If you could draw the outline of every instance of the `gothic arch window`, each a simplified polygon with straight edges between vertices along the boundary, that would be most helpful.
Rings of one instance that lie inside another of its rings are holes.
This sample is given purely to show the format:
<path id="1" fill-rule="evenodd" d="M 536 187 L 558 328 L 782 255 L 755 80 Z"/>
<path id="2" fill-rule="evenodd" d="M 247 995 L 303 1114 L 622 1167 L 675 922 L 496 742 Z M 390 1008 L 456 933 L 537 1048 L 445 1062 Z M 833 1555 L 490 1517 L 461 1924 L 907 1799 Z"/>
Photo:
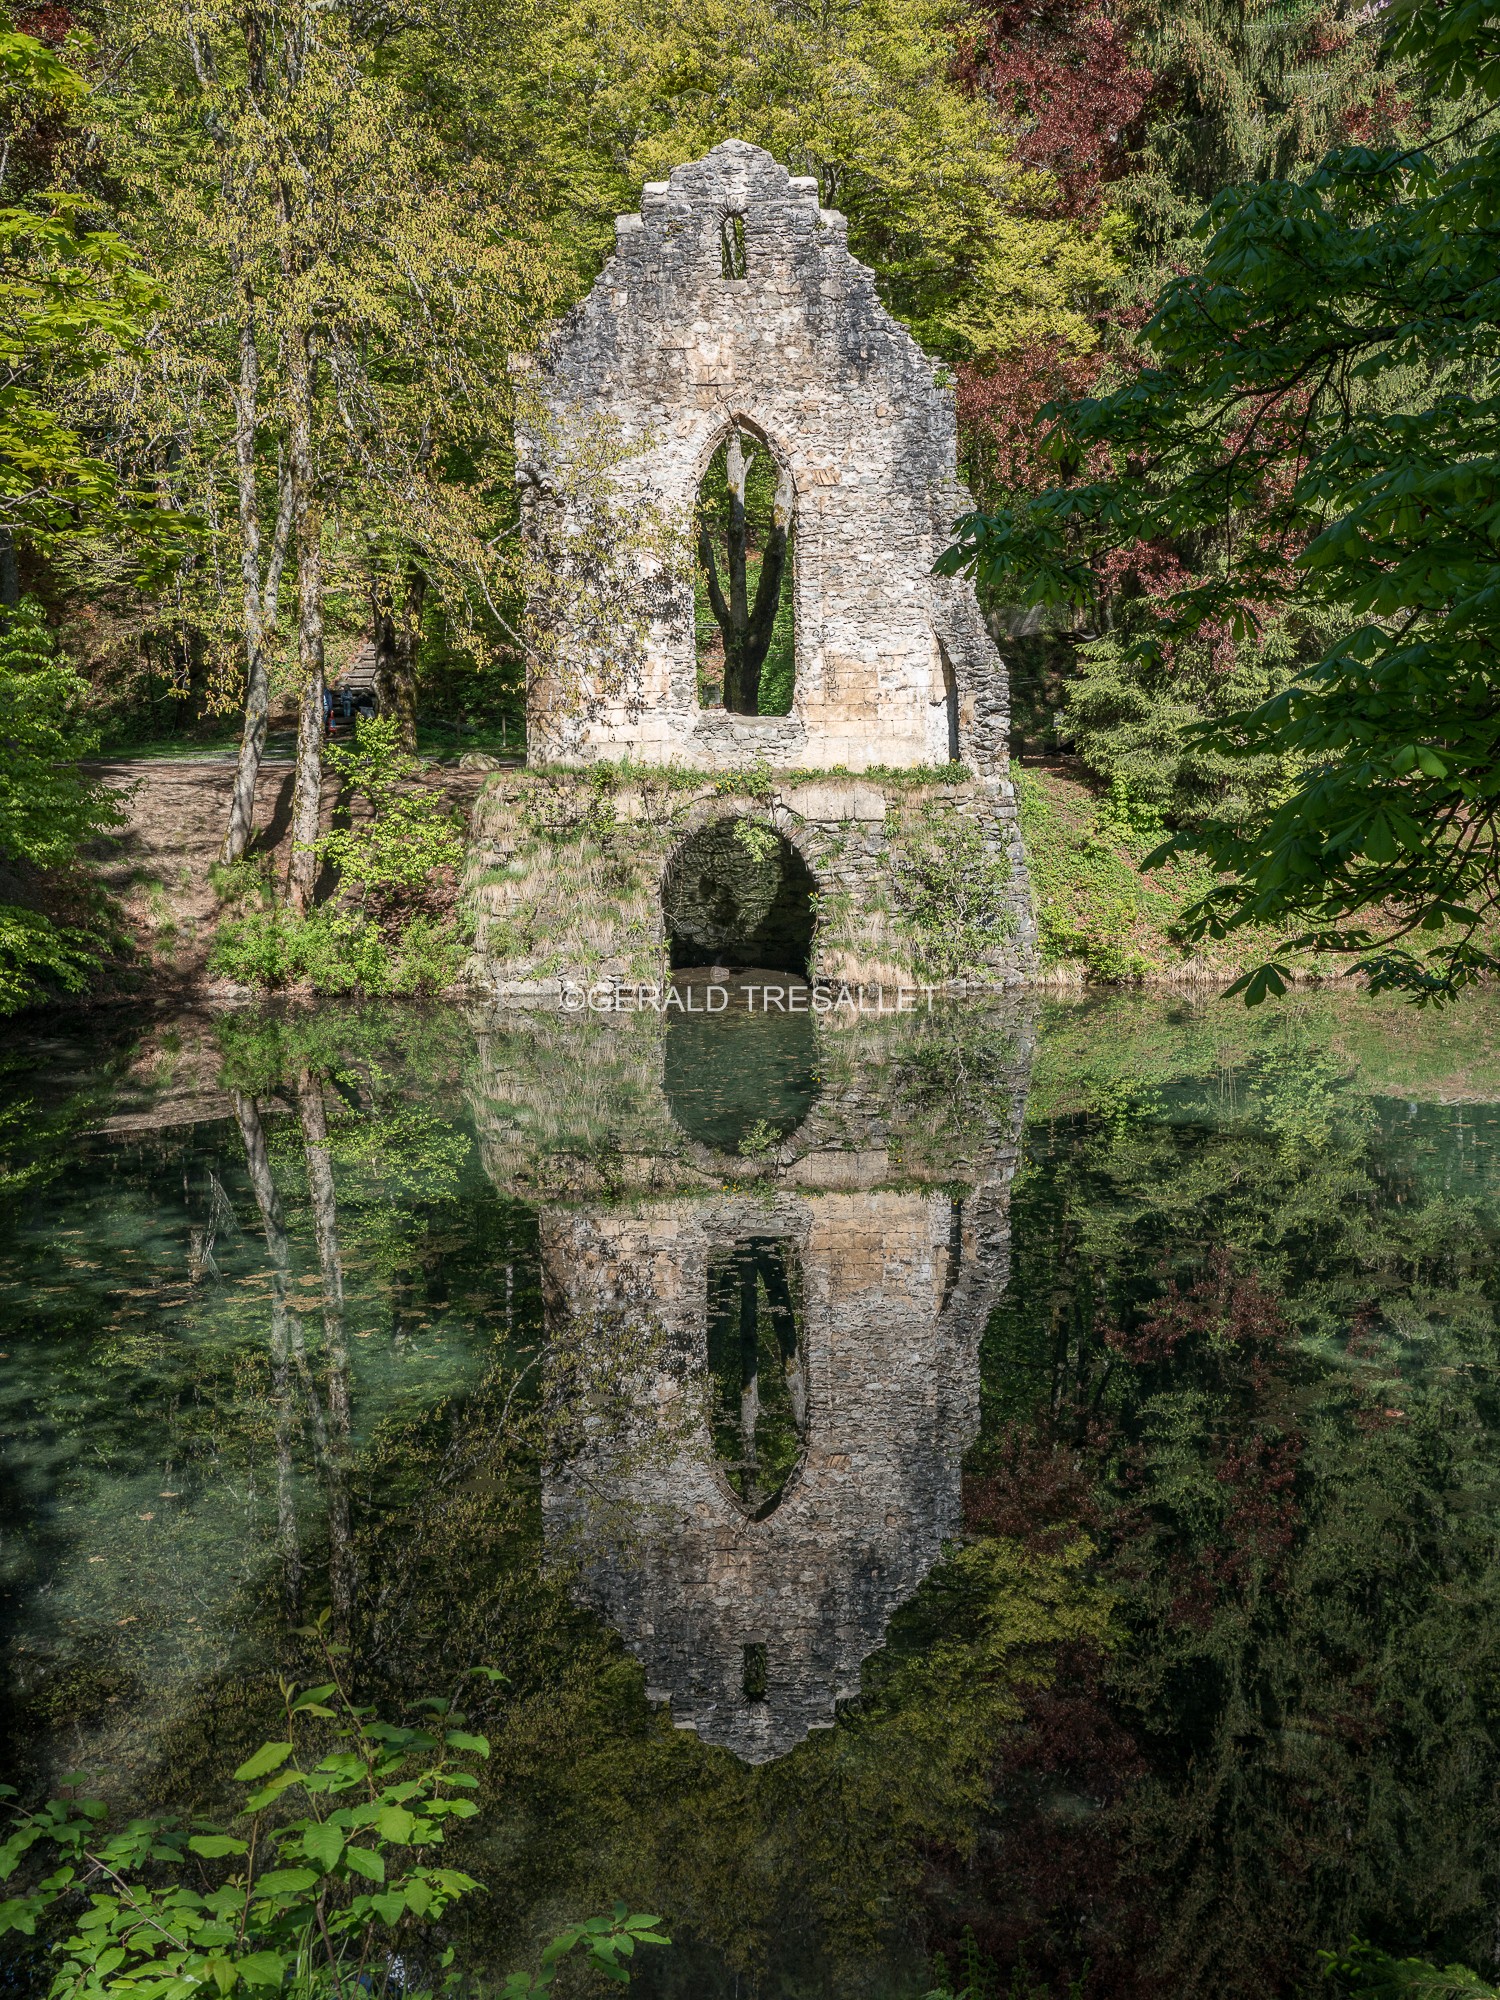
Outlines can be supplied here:
<path id="1" fill-rule="evenodd" d="M 721 276 L 730 280 L 744 279 L 747 275 L 744 218 L 734 213 L 723 216 L 720 232 Z"/>
<path id="2" fill-rule="evenodd" d="M 791 711 L 795 682 L 794 542 L 795 487 L 790 470 L 742 420 L 737 420 L 715 450 L 698 488 L 696 511 L 695 622 L 700 705 L 746 715 L 783 715 Z"/>
<path id="3" fill-rule="evenodd" d="M 947 728 L 947 758 L 950 763 L 961 762 L 960 743 L 960 719 L 959 696 L 955 672 L 947 650 L 939 640 L 939 648 Z"/>

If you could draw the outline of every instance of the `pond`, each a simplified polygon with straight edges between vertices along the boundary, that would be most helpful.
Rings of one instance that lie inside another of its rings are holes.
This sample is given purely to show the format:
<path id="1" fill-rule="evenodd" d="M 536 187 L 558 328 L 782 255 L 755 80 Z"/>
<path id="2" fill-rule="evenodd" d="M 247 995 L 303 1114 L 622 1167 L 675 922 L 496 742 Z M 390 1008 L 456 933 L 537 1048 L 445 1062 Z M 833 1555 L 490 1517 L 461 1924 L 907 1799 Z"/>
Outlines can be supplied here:
<path id="1" fill-rule="evenodd" d="M 358 1006 L 89 1021 L 9 1037 L 0 1074 L 3 1775 L 33 1797 L 73 1771 L 121 1806 L 218 1809 L 232 1768 L 277 1728 L 278 1678 L 319 1679 L 305 1628 L 326 1610 L 363 1698 L 391 1713 L 492 1666 L 465 1701 L 492 1750 L 457 1858 L 488 1887 L 451 1925 L 462 1964 L 500 1975 L 564 1923 L 623 1901 L 662 1914 L 674 1943 L 636 1961 L 643 1995 L 916 1999 L 944 1977 L 983 1996 L 1269 1996 L 1312 1989 L 1315 1952 L 1359 1936 L 1494 1975 L 1500 1820 L 1500 1001 L 1477 998 L 1442 1016 L 1317 992 L 1251 1013 L 1215 997 L 1071 996 L 901 1016 L 495 1016 Z M 41 1976 L 13 1957 L 11 1991 Z"/>

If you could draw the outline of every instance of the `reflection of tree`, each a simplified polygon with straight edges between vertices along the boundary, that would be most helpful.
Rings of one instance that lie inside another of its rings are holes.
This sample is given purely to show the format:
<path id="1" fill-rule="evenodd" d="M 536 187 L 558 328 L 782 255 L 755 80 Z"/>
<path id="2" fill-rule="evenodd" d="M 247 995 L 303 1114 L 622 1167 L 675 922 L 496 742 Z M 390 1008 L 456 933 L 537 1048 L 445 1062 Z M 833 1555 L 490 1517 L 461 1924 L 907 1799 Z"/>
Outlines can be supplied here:
<path id="1" fill-rule="evenodd" d="M 297 1093 L 306 1157 L 307 1173 L 322 1282 L 325 1355 L 328 1387 L 328 1421 L 323 1453 L 323 1467 L 328 1497 L 330 1593 L 335 1622 L 346 1628 L 352 1606 L 353 1578 L 348 1489 L 351 1419 L 348 1354 L 344 1320 L 344 1281 L 338 1241 L 338 1222 L 323 1082 L 305 1067 L 299 1073 Z"/>
<path id="2" fill-rule="evenodd" d="M 294 1437 L 298 1410 L 292 1391 L 293 1373 L 301 1392 L 301 1411 L 313 1439 L 316 1462 L 326 1488 L 331 1605 L 342 1628 L 348 1626 L 353 1582 L 348 1483 L 351 1414 L 342 1263 L 338 1245 L 336 1204 L 322 1083 L 306 1068 L 299 1073 L 297 1092 L 322 1284 L 327 1407 L 309 1361 L 300 1313 L 290 1304 L 291 1254 L 281 1198 L 273 1176 L 259 1099 L 238 1090 L 232 1093 L 250 1181 L 259 1208 L 271 1266 L 271 1376 L 276 1465 L 278 1533 L 287 1606 L 294 1615 L 301 1607 L 304 1566 L 295 1507 Z"/>
<path id="3" fill-rule="evenodd" d="M 774 1506 L 800 1456 L 807 1420 L 807 1365 L 784 1243 L 752 1238 L 742 1240 L 708 1265 L 707 1356 L 715 1384 L 714 1443 L 727 1477 L 747 1512 L 758 1519 Z"/>
<path id="4" fill-rule="evenodd" d="M 1035 1127 L 1016 1212 L 1017 1279 L 987 1338 L 988 1423 L 967 1497 L 969 1529 L 1042 1549 L 1087 1532 L 1129 1640 L 1113 1652 L 1079 1653 L 1060 1682 L 1030 1699 L 1025 1727 L 997 1747 L 995 1787 L 1007 1806 L 949 1934 L 971 1921 L 1007 1980 L 1018 1961 L 1055 1992 L 1089 1966 L 1089 1991 L 1107 2000 L 1211 1990 L 1231 1997 L 1300 1991 L 1315 1949 L 1356 1934 L 1490 1964 L 1500 1727 L 1471 1670 L 1500 1655 L 1500 1422 L 1489 1386 L 1500 1361 L 1493 1210 L 1422 1188 L 1405 1120 L 1389 1144 L 1349 1068 L 1292 1023 L 1235 1069 L 1171 1069 L 1163 1036 L 1157 1076 L 1114 1074 L 1097 1044 L 1070 1083 L 1071 1114 Z"/>
<path id="5" fill-rule="evenodd" d="M 278 1537 L 288 1610 L 295 1614 L 301 1603 L 302 1563 L 295 1508 L 293 1442 L 293 1412 L 289 1373 L 290 1323 L 295 1317 L 288 1305 L 290 1258 L 280 1199 L 272 1175 L 259 1104 L 255 1098 L 235 1090 L 233 1100 L 244 1146 L 247 1171 L 262 1219 L 271 1266 L 271 1325 L 270 1342 L 273 1424 L 275 1444 Z"/>

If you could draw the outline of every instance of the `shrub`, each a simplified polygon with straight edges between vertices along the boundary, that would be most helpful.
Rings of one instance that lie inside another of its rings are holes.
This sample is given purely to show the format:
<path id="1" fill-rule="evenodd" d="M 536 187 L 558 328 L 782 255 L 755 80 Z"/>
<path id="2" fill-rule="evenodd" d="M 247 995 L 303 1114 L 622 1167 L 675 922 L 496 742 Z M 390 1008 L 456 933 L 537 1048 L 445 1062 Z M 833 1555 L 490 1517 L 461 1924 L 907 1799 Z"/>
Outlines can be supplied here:
<path id="1" fill-rule="evenodd" d="M 300 916 L 279 904 L 264 868 L 249 862 L 215 872 L 221 900 L 240 909 L 220 924 L 209 959 L 210 970 L 244 984 L 274 989 L 304 982 L 323 994 L 428 994 L 454 983 L 466 955 L 466 941 L 453 917 L 428 908 L 434 876 L 462 859 L 463 838 L 450 808 L 429 790 L 412 782 L 419 764 L 399 749 L 393 718 L 361 722 L 354 747 L 329 749 L 328 760 L 344 777 L 351 792 L 366 803 L 369 815 L 322 838 L 316 851 L 339 868 L 339 897 L 334 903 Z"/>
<path id="2" fill-rule="evenodd" d="M 230 1822 L 137 1816 L 111 1831 L 107 1809 L 97 1802 L 56 1799 L 34 1813 L 11 1807 L 14 1830 L 0 1848 L 0 1882 L 8 1883 L 29 1855 L 45 1869 L 30 1887 L 0 1902 L 0 1935 L 36 1936 L 38 1926 L 63 1918 L 50 2000 L 162 2000 L 180 1994 L 294 1995 L 301 2000 L 396 1994 L 414 2000 L 459 1990 L 453 1950 L 434 1938 L 433 1929 L 449 1906 L 480 1889 L 474 1878 L 446 1864 L 443 1849 L 452 1826 L 476 1815 L 474 1763 L 489 1756 L 488 1742 L 448 1700 L 426 1700 L 420 1726 L 387 1723 L 349 1699 L 339 1663 L 346 1650 L 313 1627 L 332 1678 L 311 1688 L 286 1687 L 284 1739 L 265 1744 L 233 1774 L 247 1796 Z M 636 1946 L 667 1944 L 656 1919 L 618 1906 L 612 1915 L 571 1926 L 545 1947 L 537 1973 L 514 1972 L 502 1988 L 507 2000 L 541 2000 L 551 1989 L 563 1959 L 578 1951 L 604 1976 L 624 1986 Z"/>
<path id="3" fill-rule="evenodd" d="M 965 816 L 928 806 L 912 821 L 898 829 L 899 837 L 892 845 L 892 884 L 900 928 L 912 944 L 915 967 L 922 976 L 940 980 L 957 978 L 980 968 L 988 951 L 1013 930 L 1012 879 L 1008 856 L 992 847 L 978 827 Z"/>
<path id="4" fill-rule="evenodd" d="M 102 940 L 97 922 L 59 919 L 37 905 L 58 901 L 59 878 L 72 868 L 83 843 L 119 823 L 122 811 L 107 788 L 82 776 L 75 762 L 96 747 L 96 739 L 79 720 L 87 685 L 58 655 L 39 603 L 27 598 L 0 623 L 0 865 L 10 879 L 11 896 L 0 902 L 0 1013 L 10 1013 L 34 1000 L 46 981 L 70 991 L 81 990 L 100 955 Z M 11 899 L 22 884 L 35 891 L 35 902 Z M 66 900 L 83 903 L 75 891 Z"/>

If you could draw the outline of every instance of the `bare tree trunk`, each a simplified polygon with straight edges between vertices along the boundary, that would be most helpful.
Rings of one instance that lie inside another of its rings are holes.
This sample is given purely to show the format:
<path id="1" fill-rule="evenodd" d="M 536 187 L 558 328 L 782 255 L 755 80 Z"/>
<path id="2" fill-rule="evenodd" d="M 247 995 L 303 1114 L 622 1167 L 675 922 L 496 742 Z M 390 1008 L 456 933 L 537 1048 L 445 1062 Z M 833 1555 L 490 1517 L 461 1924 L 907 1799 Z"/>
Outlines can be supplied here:
<path id="1" fill-rule="evenodd" d="M 247 674 L 245 718 L 225 837 L 219 855 L 224 864 L 242 859 L 253 832 L 255 793 L 268 727 L 270 703 L 269 640 L 275 629 L 279 588 L 291 525 L 291 490 L 284 476 L 279 479 L 278 511 L 264 577 L 261 569 L 260 490 L 258 444 L 260 365 L 254 296 L 237 258 L 230 259 L 239 294 L 239 381 L 231 391 L 235 420 L 235 451 Z M 244 10 L 241 23 L 246 53 L 246 83 L 253 99 L 263 96 L 267 84 L 265 24 L 253 7 Z M 210 117 L 207 128 L 220 153 L 221 190 L 227 213 L 240 209 L 241 189 L 232 162 L 232 146 L 218 117 Z M 202 37 L 189 18 L 185 25 L 188 50 L 200 87 L 210 90 L 215 80 L 216 60 L 211 40 Z"/>
<path id="2" fill-rule="evenodd" d="M 270 1167 L 258 1102 L 254 1098 L 235 1091 L 233 1101 L 242 1136 L 249 1178 L 259 1207 L 271 1263 L 272 1298 L 271 1345 L 272 1407 L 276 1465 L 278 1539 L 281 1552 L 284 1588 L 289 1611 L 295 1614 L 300 1605 L 303 1567 L 295 1511 L 293 1472 L 293 1416 L 289 1371 L 290 1321 L 296 1318 L 288 1309 L 289 1253 L 281 1208 Z"/>
<path id="3" fill-rule="evenodd" d="M 348 1348 L 345 1333 L 343 1273 L 338 1241 L 336 1198 L 327 1133 L 325 1100 L 321 1080 L 305 1069 L 298 1076 L 298 1098 L 322 1284 L 328 1411 L 325 1475 L 328 1499 L 330 1600 L 335 1622 L 341 1631 L 347 1631 L 353 1603 L 354 1569 L 349 1500 L 351 1413 Z"/>
<path id="4" fill-rule="evenodd" d="M 298 549 L 300 707 L 291 832 L 292 848 L 288 878 L 288 901 L 295 912 L 305 915 L 312 906 L 318 864 L 315 849 L 319 835 L 324 719 L 324 655 L 321 509 L 316 499 L 312 441 L 313 355 L 311 335 L 305 327 L 288 345 L 292 408 L 292 476 Z"/>
<path id="5" fill-rule="evenodd" d="M 725 658 L 723 705 L 728 712 L 757 714 L 762 670 L 770 645 L 783 584 L 795 489 L 789 468 L 781 471 L 753 605 L 749 603 L 747 577 L 748 538 L 745 499 L 748 464 L 738 431 L 731 435 L 726 454 L 729 515 L 726 548 L 727 600 L 721 587 L 711 534 L 706 526 L 699 528 L 698 555 L 705 571 L 710 604 L 723 638 Z"/>
<path id="6" fill-rule="evenodd" d="M 244 623 L 247 668 L 245 719 L 226 833 L 219 858 L 227 864 L 240 860 L 246 851 L 253 831 L 255 791 L 268 728 L 270 705 L 270 637 L 274 633 L 280 584 L 292 521 L 291 481 L 282 476 L 277 516 L 264 580 L 261 573 L 260 502 L 256 439 L 259 380 L 259 357 L 254 318 L 247 309 L 240 331 L 240 379 L 233 394 Z"/>

